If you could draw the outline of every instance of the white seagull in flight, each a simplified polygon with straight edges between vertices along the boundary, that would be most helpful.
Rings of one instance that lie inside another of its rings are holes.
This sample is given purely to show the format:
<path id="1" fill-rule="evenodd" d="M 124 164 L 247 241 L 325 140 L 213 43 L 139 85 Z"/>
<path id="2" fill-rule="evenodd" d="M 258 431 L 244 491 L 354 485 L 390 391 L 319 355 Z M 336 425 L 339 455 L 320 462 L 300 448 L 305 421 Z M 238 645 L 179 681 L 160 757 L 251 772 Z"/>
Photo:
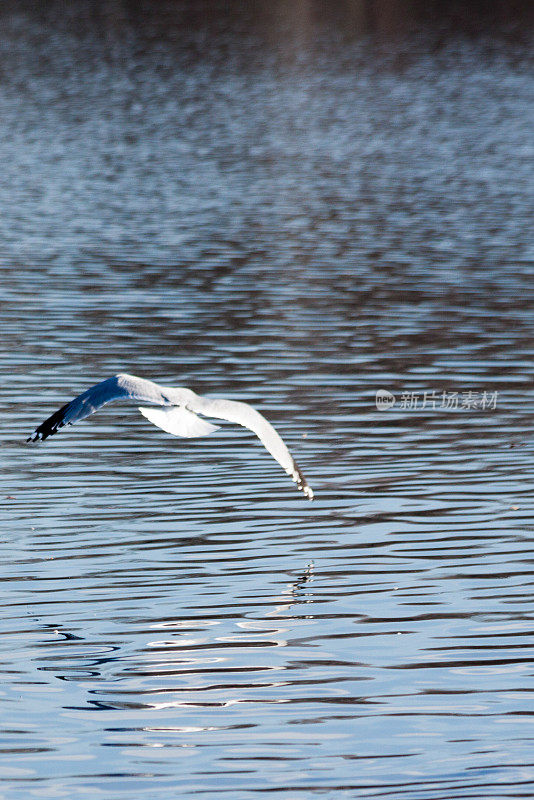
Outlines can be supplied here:
<path id="1" fill-rule="evenodd" d="M 206 436 L 219 428 L 200 418 L 197 414 L 236 423 L 253 431 L 274 458 L 292 478 L 306 497 L 312 501 L 314 494 L 280 436 L 269 422 L 251 406 L 243 402 L 203 397 L 186 388 L 165 387 L 151 381 L 122 373 L 94 385 L 66 404 L 48 418 L 28 437 L 27 441 L 43 440 L 68 424 L 72 424 L 89 416 L 106 403 L 120 399 L 127 399 L 153 404 L 164 408 L 138 408 L 149 421 L 171 434 L 189 438 Z"/>

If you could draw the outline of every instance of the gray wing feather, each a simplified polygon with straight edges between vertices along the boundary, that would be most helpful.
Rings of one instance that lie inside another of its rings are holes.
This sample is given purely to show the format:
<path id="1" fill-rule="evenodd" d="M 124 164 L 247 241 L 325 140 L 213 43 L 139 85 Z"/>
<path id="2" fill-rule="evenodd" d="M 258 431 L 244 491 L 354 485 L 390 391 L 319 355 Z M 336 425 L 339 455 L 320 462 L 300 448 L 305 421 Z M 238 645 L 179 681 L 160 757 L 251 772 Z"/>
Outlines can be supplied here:
<path id="1" fill-rule="evenodd" d="M 43 440 L 56 433 L 65 425 L 72 424 L 85 418 L 92 414 L 107 403 L 119 399 L 129 399 L 152 403 L 160 406 L 178 404 L 192 393 L 185 389 L 165 389 L 154 382 L 122 373 L 96 384 L 63 406 L 46 420 L 28 437 L 27 441 Z"/>
<path id="2" fill-rule="evenodd" d="M 114 376 L 95 385 L 64 405 L 47 419 L 28 437 L 27 441 L 45 440 L 48 436 L 53 435 L 61 428 L 68 424 L 72 424 L 87 417 L 92 414 L 105 404 L 114 400 L 128 396 L 128 390 L 119 384 L 119 376 Z"/>
<path id="3" fill-rule="evenodd" d="M 221 419 L 236 423 L 253 431 L 268 451 L 297 484 L 298 488 L 311 500 L 314 496 L 312 490 L 279 434 L 265 417 L 248 404 L 236 401 L 206 398 L 196 395 L 193 399 L 188 401 L 187 406 L 191 411 L 210 417 Z"/>

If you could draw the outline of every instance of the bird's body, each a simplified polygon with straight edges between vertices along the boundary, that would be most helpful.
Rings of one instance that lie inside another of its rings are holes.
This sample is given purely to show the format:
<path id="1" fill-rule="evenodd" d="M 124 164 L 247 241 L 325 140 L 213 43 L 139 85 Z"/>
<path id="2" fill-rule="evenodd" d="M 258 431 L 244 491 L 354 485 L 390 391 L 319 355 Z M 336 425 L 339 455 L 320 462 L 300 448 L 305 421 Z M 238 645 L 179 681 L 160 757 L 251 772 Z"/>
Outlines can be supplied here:
<path id="1" fill-rule="evenodd" d="M 160 408 L 140 408 L 141 413 L 157 426 L 174 435 L 186 437 L 205 436 L 218 428 L 200 418 L 197 414 L 236 423 L 252 430 L 270 453 L 292 478 L 306 497 L 313 500 L 313 493 L 280 436 L 268 421 L 250 405 L 242 402 L 204 397 L 186 388 L 164 387 L 152 381 L 121 373 L 95 385 L 66 404 L 47 419 L 29 436 L 28 441 L 44 440 L 64 426 L 81 420 L 95 412 L 106 403 L 119 399 L 140 401 Z"/>

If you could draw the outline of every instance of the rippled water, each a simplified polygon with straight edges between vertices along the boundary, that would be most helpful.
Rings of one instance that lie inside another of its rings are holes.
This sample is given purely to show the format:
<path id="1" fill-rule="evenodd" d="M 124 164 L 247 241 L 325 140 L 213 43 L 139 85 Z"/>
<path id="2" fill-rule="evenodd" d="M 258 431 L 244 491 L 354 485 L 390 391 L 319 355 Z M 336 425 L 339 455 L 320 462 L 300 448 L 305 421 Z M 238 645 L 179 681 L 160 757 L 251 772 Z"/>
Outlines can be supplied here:
<path id="1" fill-rule="evenodd" d="M 165 798 L 181 796 L 380 797 L 411 800 L 532 796 L 534 792 L 532 538 L 533 296 L 533 81 L 526 28 L 505 27 L 473 36 L 427 25 L 391 41 L 378 3 L 372 35 L 362 38 L 357 3 L 346 19 L 325 16 L 313 4 L 258 6 L 242 19 L 205 5 L 72 4 L 35 9 L 23 4 L 2 7 L 0 116 L 2 449 L 0 788 L 1 798 Z M 252 403 L 276 423 L 317 494 L 309 504 L 248 432 L 227 425 L 206 440 L 172 439 L 120 403 L 37 447 L 23 444 L 33 427 L 74 394 L 119 370 Z M 441 409 L 442 392 L 470 392 L 496 394 L 496 409 Z M 374 395 L 380 387 L 396 395 L 394 408 L 378 412 Z M 418 409 L 403 408 L 402 394 L 419 393 Z M 437 393 L 436 409 L 421 406 L 424 391 Z"/>

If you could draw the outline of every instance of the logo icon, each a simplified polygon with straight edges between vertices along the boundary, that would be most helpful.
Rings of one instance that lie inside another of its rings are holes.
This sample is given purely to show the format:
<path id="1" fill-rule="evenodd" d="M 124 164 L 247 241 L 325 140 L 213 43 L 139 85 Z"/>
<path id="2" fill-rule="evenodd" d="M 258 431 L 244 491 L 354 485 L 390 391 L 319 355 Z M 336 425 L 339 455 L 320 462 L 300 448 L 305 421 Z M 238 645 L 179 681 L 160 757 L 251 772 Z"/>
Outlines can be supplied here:
<path id="1" fill-rule="evenodd" d="M 393 407 L 395 403 L 395 397 L 392 393 L 387 390 L 383 389 L 379 389 L 376 393 L 376 408 L 381 411 L 387 410 Z"/>

